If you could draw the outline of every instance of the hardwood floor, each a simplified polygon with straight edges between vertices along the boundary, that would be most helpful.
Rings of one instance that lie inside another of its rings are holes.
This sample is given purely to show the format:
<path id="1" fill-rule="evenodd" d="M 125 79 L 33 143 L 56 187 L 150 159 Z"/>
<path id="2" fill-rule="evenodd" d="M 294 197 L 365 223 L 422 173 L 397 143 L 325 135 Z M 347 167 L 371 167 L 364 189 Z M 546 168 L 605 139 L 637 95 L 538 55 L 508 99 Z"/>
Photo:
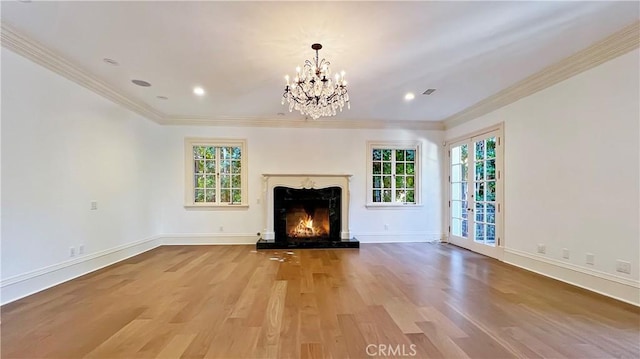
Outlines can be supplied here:
<path id="1" fill-rule="evenodd" d="M 471 358 L 580 358 L 639 357 L 640 309 L 447 245 L 410 243 L 406 244 L 363 244 L 361 250 L 308 250 L 255 252 L 252 246 L 165 246 L 2 307 L 1 320 L 2 358 L 203 358 L 289 358 L 361 358 L 366 357 Z"/>

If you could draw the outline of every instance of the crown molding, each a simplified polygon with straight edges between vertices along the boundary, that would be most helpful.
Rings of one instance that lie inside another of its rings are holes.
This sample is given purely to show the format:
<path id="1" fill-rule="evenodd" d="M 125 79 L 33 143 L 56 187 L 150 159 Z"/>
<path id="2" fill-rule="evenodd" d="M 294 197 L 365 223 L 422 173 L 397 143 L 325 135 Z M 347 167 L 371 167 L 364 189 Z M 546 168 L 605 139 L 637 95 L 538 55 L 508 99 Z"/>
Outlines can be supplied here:
<path id="1" fill-rule="evenodd" d="M 72 63 L 51 50 L 19 33 L 6 23 L 1 22 L 1 45 L 6 48 L 84 87 L 146 118 L 158 123 L 162 123 L 164 119 L 164 115 L 147 105 L 138 101 L 134 101 L 93 76 L 76 64 Z"/>
<path id="2" fill-rule="evenodd" d="M 425 121 L 379 121 L 313 120 L 301 120 L 240 117 L 209 118 L 203 117 L 170 117 L 156 110 L 142 102 L 134 100 L 95 77 L 78 65 L 73 63 L 41 44 L 19 33 L 8 24 L 1 22 L 1 40 L 2 46 L 94 92 L 103 97 L 161 125 L 192 126 L 260 127 L 324 128 L 347 129 L 393 129 L 440 130 L 444 129 L 441 122 Z"/>
<path id="3" fill-rule="evenodd" d="M 404 129 L 427 130 L 444 130 L 442 122 L 426 121 L 406 121 L 346 120 L 303 120 L 282 119 L 227 117 L 229 118 L 194 118 L 170 117 L 139 101 L 133 100 L 92 75 L 87 71 L 37 42 L 19 33 L 9 25 L 1 22 L 1 45 L 6 48 L 112 101 L 161 125 L 208 126 L 247 127 L 276 127 L 309 128 L 362 129 Z"/>
<path id="4" fill-rule="evenodd" d="M 441 121 L 406 121 L 362 120 L 346 120 L 324 119 L 313 120 L 299 119 L 283 119 L 279 118 L 275 119 L 263 118 L 239 118 L 235 117 L 226 119 L 200 118 L 166 118 L 162 123 L 166 125 L 185 126 L 193 125 L 206 126 L 235 127 L 259 127 L 294 128 L 315 128 L 338 129 L 400 129 L 423 130 L 445 130 Z"/>
<path id="5" fill-rule="evenodd" d="M 261 127 L 353 129 L 400 129 L 423 130 L 442 130 L 454 127 L 496 110 L 594 67 L 639 47 L 640 43 L 640 21 L 628 26 L 599 42 L 566 58 L 475 104 L 441 121 L 402 121 L 380 120 L 339 120 L 331 119 L 305 120 L 257 118 L 212 118 L 170 117 L 139 101 L 133 100 L 95 77 L 80 67 L 38 43 L 19 33 L 6 23 L 1 22 L 1 45 L 6 48 L 136 113 L 161 125 L 188 126 Z"/>
<path id="6" fill-rule="evenodd" d="M 443 120 L 444 128 L 448 129 L 469 121 L 496 110 L 558 83 L 576 75 L 638 48 L 640 44 L 640 22 L 635 22 L 610 36 L 552 65 L 473 105 Z"/>

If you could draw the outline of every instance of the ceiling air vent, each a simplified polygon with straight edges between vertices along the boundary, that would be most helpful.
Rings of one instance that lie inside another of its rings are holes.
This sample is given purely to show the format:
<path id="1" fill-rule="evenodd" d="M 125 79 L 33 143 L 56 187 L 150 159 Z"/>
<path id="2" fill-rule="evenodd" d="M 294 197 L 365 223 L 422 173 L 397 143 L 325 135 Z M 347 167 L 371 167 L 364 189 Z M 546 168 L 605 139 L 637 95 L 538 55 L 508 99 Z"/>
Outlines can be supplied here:
<path id="1" fill-rule="evenodd" d="M 431 95 L 434 91 L 435 93 L 436 89 L 430 88 L 423 92 L 423 95 Z"/>

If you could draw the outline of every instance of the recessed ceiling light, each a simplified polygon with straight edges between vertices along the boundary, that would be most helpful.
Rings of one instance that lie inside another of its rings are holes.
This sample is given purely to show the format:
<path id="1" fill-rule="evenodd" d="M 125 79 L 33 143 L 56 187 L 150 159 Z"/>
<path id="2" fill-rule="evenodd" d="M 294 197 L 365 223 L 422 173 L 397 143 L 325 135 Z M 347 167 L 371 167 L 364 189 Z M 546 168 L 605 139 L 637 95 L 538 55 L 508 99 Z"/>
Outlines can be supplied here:
<path id="1" fill-rule="evenodd" d="M 162 100 L 166 100 L 169 98 L 165 96 L 156 96 L 157 98 Z"/>
<path id="2" fill-rule="evenodd" d="M 195 94 L 199 96 L 203 96 L 205 94 L 205 90 L 201 87 L 194 87 L 193 92 Z"/>
<path id="3" fill-rule="evenodd" d="M 150 83 L 142 80 L 137 80 L 135 79 L 131 82 L 139 86 L 146 87 L 150 87 L 151 85 Z"/>
<path id="4" fill-rule="evenodd" d="M 416 96 L 412 93 L 411 92 L 407 93 L 404 97 L 404 98 L 406 101 L 410 101 L 414 99 L 415 97 Z"/>
<path id="5" fill-rule="evenodd" d="M 117 61 L 109 58 L 104 58 L 103 61 L 108 64 L 115 66 L 117 66 L 120 64 Z"/>

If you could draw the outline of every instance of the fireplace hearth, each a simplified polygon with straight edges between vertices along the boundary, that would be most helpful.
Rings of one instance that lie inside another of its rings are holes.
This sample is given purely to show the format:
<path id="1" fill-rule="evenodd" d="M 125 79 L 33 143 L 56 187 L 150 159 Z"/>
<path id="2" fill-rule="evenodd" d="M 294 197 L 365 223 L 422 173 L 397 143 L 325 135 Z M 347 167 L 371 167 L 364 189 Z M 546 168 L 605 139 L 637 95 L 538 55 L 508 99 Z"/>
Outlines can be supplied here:
<path id="1" fill-rule="evenodd" d="M 266 208 L 266 226 L 262 237 L 257 243 L 257 249 L 329 248 L 359 248 L 359 242 L 349 236 L 348 225 L 348 180 L 350 176 L 346 175 L 263 175 L 265 187 L 264 197 Z"/>

